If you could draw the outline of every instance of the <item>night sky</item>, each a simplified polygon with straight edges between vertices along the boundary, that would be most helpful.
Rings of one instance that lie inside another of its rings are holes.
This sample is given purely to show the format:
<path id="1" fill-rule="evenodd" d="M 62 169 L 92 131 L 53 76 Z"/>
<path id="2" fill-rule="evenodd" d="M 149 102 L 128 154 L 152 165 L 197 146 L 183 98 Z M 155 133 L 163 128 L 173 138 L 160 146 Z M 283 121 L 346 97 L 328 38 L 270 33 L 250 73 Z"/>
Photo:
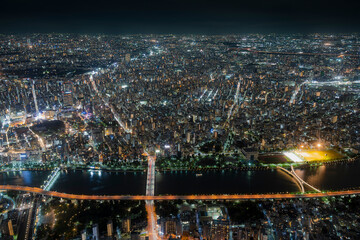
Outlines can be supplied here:
<path id="1" fill-rule="evenodd" d="M 110 1 L 106 0 L 90 1 L 68 0 L 0 0 L 0 33 L 32 33 L 37 32 L 101 33 L 116 34 L 139 33 L 172 33 L 179 34 L 183 33 L 206 34 L 250 33 L 325 32 L 360 32 L 360 1 L 351 1 L 345 0 L 334 2 L 322 0 L 318 1 L 300 0 L 266 0 L 230 1 L 226 0 L 212 1 L 181 0 L 153 1 L 142 0 L 138 1 Z"/>

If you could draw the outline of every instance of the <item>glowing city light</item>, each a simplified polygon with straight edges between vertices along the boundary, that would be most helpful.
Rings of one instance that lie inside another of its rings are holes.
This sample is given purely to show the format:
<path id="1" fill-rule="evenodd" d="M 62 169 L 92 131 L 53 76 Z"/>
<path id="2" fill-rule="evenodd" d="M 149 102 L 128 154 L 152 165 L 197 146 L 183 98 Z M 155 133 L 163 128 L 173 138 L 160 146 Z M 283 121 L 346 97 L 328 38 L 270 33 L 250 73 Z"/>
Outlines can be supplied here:
<path id="1" fill-rule="evenodd" d="M 291 152 L 284 152 L 284 155 L 294 162 L 303 162 L 303 160 L 295 154 Z"/>

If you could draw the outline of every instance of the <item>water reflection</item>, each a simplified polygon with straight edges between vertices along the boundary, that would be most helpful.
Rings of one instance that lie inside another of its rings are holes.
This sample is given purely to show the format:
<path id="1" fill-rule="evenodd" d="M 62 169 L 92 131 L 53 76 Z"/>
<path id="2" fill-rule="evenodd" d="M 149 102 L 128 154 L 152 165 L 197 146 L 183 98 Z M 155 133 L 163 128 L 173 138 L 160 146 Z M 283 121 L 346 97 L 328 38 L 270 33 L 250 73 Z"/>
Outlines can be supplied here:
<path id="1" fill-rule="evenodd" d="M 276 170 L 243 171 L 239 170 L 223 170 L 221 171 L 213 170 L 198 172 L 187 170 L 181 171 L 168 171 L 156 172 L 156 177 L 155 194 L 225 194 L 248 193 L 289 192 L 294 192 L 298 191 L 298 186 L 290 176 L 280 171 Z M 54 185 L 52 189 L 59 192 L 83 194 L 115 195 L 122 194 L 141 195 L 145 194 L 147 172 L 90 171 L 84 170 L 63 170 Z M 322 190 L 339 190 L 360 187 L 360 161 L 353 161 L 355 162 L 313 167 L 307 167 L 295 170 L 299 177 L 303 179 L 313 186 Z M 51 172 L 49 171 L 13 171 L 0 173 L 0 183 L 4 185 L 20 185 L 36 187 L 40 187 Z"/>
<path id="2" fill-rule="evenodd" d="M 155 194 L 173 194 L 177 195 L 186 194 L 225 194 L 248 193 L 258 193 L 281 192 L 294 192 L 299 190 L 296 183 L 289 178 L 278 171 L 235 171 L 229 170 L 215 171 L 209 170 L 211 171 L 202 171 L 201 175 L 194 171 L 187 171 L 187 173 L 177 172 L 156 172 L 156 179 Z"/>
<path id="3" fill-rule="evenodd" d="M 35 187 L 40 187 L 46 179 L 50 173 L 50 171 L 11 171 L 9 172 L 4 172 L 0 173 L 0 182 L 4 185 L 17 185 Z"/>
<path id="4" fill-rule="evenodd" d="M 360 161 L 354 161 L 354 162 L 334 164 L 315 167 L 307 167 L 295 170 L 298 176 L 310 184 L 321 190 L 339 190 L 352 188 L 356 188 L 360 187 L 360 173 L 359 175 L 360 167 Z"/>

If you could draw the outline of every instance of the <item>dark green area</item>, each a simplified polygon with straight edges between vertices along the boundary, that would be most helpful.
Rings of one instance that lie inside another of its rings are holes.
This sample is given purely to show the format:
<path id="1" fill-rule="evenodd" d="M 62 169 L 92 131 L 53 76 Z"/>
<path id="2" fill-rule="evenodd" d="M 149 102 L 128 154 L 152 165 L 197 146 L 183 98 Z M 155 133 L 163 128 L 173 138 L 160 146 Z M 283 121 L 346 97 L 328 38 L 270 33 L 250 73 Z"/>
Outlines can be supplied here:
<path id="1" fill-rule="evenodd" d="M 106 231 L 106 225 L 110 219 L 112 220 L 114 228 L 121 227 L 121 222 L 125 219 L 131 219 L 131 223 L 137 223 L 146 222 L 147 215 L 144 201 L 106 201 L 102 202 L 96 201 L 66 201 L 62 202 L 58 199 L 54 199 L 50 202 L 42 207 L 42 214 L 44 215 L 54 210 L 56 217 L 56 221 L 54 226 L 47 224 L 43 224 L 38 227 L 37 234 L 37 239 L 72 239 L 79 236 L 83 230 L 87 230 L 90 232 L 93 224 L 97 223 L 101 233 L 101 230 Z"/>
<path id="2" fill-rule="evenodd" d="M 243 224 L 247 222 L 260 222 L 264 217 L 263 213 L 262 212 L 259 207 L 259 202 L 246 201 L 242 201 L 240 202 L 226 202 L 225 204 L 228 210 L 228 212 L 230 216 L 231 221 L 234 223 Z"/>
<path id="3" fill-rule="evenodd" d="M 247 160 L 243 159 L 242 155 L 233 155 L 217 154 L 212 155 L 200 155 L 189 157 L 191 156 L 183 157 L 158 157 L 156 161 L 156 167 L 161 170 L 172 169 L 186 169 L 209 168 L 231 168 L 248 167 L 249 162 Z M 252 165 L 257 165 L 257 162 L 253 161 Z"/>
<path id="4" fill-rule="evenodd" d="M 179 210 L 178 205 L 182 204 L 184 202 L 181 200 L 176 200 L 172 201 L 157 201 L 155 202 L 155 206 L 156 214 L 162 218 L 177 216 Z"/>

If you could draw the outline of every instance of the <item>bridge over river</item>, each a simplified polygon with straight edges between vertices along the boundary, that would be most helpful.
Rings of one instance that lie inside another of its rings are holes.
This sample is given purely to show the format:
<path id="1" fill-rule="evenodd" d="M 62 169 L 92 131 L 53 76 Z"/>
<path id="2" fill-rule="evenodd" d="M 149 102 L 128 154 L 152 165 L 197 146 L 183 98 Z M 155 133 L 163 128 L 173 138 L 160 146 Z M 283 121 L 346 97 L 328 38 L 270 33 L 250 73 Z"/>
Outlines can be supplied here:
<path id="1" fill-rule="evenodd" d="M 329 192 L 305 193 L 298 194 L 286 193 L 280 194 L 276 193 L 272 194 L 241 194 L 219 195 L 159 195 L 155 196 L 147 195 L 136 195 L 132 196 L 128 195 L 83 195 L 63 193 L 52 191 L 43 190 L 43 189 L 35 187 L 20 186 L 8 185 L 0 185 L 0 190 L 11 190 L 28 192 L 42 195 L 55 197 L 68 199 L 87 200 L 149 200 L 147 201 L 155 200 L 178 200 L 176 199 L 185 200 L 249 200 L 272 199 L 280 199 L 303 198 L 333 197 L 337 196 L 352 195 L 360 195 L 360 189 L 358 190 L 339 191 Z"/>

